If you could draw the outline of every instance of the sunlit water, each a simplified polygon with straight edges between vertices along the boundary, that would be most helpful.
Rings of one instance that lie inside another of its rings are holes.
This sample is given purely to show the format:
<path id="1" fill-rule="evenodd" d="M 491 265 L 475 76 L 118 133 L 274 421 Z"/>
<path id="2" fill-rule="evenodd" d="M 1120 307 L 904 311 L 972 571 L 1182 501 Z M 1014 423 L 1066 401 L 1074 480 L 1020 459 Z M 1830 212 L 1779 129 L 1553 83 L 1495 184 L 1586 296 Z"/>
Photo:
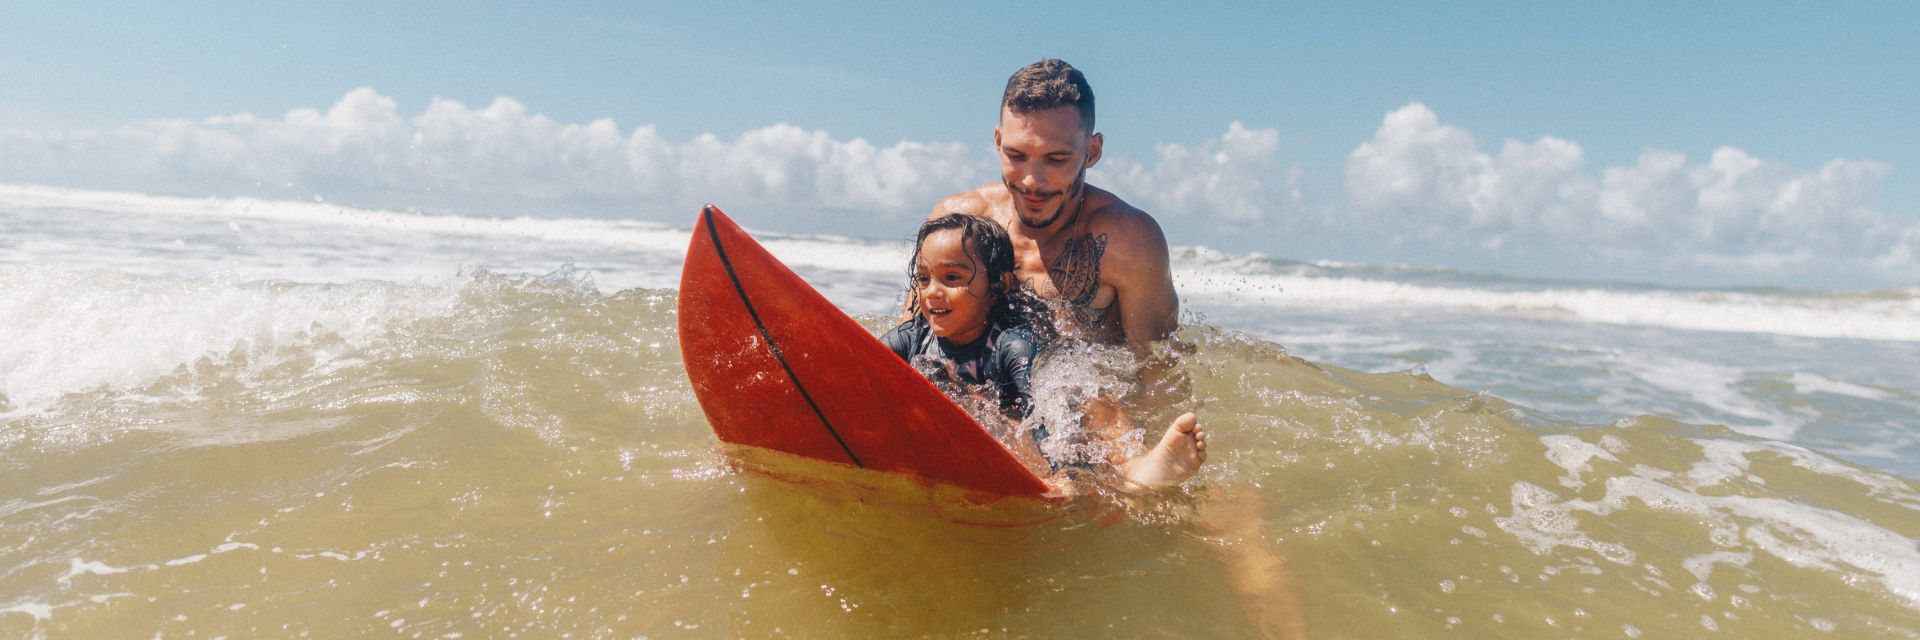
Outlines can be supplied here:
<path id="1" fill-rule="evenodd" d="M 1192 350 L 1180 361 L 1213 442 L 1213 461 L 1180 491 L 1144 496 L 1099 495 L 1064 505 L 973 505 L 952 495 L 828 468 L 771 477 L 728 462 L 686 385 L 672 316 L 685 230 L 632 222 L 500 220 L 344 210 L 317 204 L 178 199 L 3 187 L 0 191 L 0 637 L 917 637 L 1318 637 L 1875 638 L 1920 634 L 1920 425 L 1920 308 L 1912 291 L 1831 294 L 1550 283 L 1350 265 L 1302 264 L 1180 248 L 1175 258 Z M 767 236 L 769 247 L 876 330 L 900 288 L 906 248 L 897 242 Z"/>

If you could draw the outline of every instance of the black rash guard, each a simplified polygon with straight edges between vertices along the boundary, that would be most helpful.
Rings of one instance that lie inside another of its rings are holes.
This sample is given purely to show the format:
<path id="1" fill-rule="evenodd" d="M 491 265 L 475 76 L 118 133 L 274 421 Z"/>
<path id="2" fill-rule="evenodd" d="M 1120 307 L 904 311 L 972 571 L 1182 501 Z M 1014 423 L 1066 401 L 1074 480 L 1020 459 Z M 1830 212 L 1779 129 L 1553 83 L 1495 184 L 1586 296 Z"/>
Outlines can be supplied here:
<path id="1" fill-rule="evenodd" d="M 917 318 L 899 325 L 880 336 L 880 340 L 910 365 L 916 356 L 933 356 L 951 362 L 952 366 L 930 375 L 971 386 L 991 385 L 997 390 L 1001 412 L 1016 421 L 1024 419 L 1032 409 L 1030 374 L 1037 348 L 1034 340 L 1026 330 L 992 323 L 979 339 L 964 345 L 957 345 L 932 334 L 924 320 Z"/>
<path id="2" fill-rule="evenodd" d="M 952 366 L 944 366 L 929 374 L 936 380 L 957 382 L 972 386 L 992 385 L 997 389 L 1001 412 L 1013 421 L 1025 420 L 1032 410 L 1031 370 L 1038 348 L 1037 342 L 1027 329 L 992 323 L 982 337 L 967 345 L 955 345 L 932 334 L 924 319 L 916 318 L 899 325 L 879 337 L 881 341 L 911 366 L 916 356 L 931 356 L 949 361 Z M 1071 473 L 1093 467 L 1092 462 L 1075 457 L 1065 460 L 1055 460 L 1042 445 L 1050 435 L 1045 425 L 1036 421 L 1026 426 L 1032 437 L 1032 443 L 1054 473 L 1066 469 Z"/>

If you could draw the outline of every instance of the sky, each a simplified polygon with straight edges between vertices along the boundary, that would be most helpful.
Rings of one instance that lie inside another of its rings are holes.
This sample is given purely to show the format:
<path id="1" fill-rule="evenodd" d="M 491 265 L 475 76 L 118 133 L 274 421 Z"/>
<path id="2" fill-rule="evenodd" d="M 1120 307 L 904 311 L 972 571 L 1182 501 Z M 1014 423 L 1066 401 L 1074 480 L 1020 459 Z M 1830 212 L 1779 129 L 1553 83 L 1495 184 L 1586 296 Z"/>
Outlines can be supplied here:
<path id="1" fill-rule="evenodd" d="M 1916 3 L 1591 3 L 1590 7 L 1499 3 L 1265 3 L 1253 8 L 1211 3 L 824 3 L 557 3 L 542 7 L 481 3 L 187 3 L 137 5 L 25 1 L 0 6 L 0 182 L 200 196 L 318 199 L 348 206 L 505 216 L 628 217 L 685 225 L 705 201 L 760 229 L 901 238 L 943 195 L 997 179 L 990 138 L 1005 77 L 1029 61 L 1058 56 L 1086 72 L 1097 96 L 1106 153 L 1090 180 L 1157 216 L 1172 243 L 1290 259 L 1436 266 L 1540 278 L 1860 289 L 1920 286 L 1920 30 Z"/>

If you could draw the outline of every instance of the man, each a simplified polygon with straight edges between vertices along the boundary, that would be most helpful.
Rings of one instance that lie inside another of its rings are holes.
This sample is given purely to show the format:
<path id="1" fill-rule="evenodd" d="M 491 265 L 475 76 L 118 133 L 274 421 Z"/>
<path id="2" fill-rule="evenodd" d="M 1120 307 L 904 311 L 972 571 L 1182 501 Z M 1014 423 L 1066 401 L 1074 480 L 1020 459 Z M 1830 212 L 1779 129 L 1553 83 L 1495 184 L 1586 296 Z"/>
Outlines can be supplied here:
<path id="1" fill-rule="evenodd" d="M 1015 249 L 1016 277 L 1042 297 L 1061 304 L 1063 333 L 1098 342 L 1125 345 L 1139 357 L 1148 358 L 1154 342 L 1168 338 L 1177 327 L 1178 301 L 1171 278 L 1167 245 L 1161 229 L 1151 216 L 1105 191 L 1086 184 L 1086 172 L 1100 160 L 1104 136 L 1095 131 L 1094 96 L 1083 75 L 1066 62 L 1048 58 L 1022 68 L 1008 80 L 993 138 L 1002 169 L 1002 182 L 948 197 L 935 207 L 929 218 L 961 213 L 993 219 L 1006 229 Z M 1147 487 L 1176 484 L 1191 476 L 1206 459 L 1206 434 L 1192 413 L 1177 417 L 1154 449 L 1121 465 L 1127 479 Z M 1101 399 L 1085 409 L 1098 423 L 1122 419 L 1110 400 Z"/>

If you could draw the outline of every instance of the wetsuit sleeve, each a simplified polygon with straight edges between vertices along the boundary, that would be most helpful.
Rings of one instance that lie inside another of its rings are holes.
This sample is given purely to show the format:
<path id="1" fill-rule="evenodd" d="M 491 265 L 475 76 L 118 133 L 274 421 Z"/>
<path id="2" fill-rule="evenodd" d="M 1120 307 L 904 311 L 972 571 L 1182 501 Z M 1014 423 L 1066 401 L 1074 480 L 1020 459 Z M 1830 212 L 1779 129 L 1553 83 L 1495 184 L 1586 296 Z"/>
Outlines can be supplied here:
<path id="1" fill-rule="evenodd" d="M 913 349 L 916 344 L 920 342 L 915 335 L 913 323 L 905 322 L 879 336 L 879 340 L 904 361 L 910 363 Z"/>
<path id="2" fill-rule="evenodd" d="M 1001 333 L 994 350 L 994 357 L 999 360 L 996 368 L 999 375 L 996 382 L 1000 388 L 1002 411 L 1015 420 L 1024 419 L 1032 410 L 1031 368 L 1037 349 L 1032 340 L 1016 330 Z"/>

